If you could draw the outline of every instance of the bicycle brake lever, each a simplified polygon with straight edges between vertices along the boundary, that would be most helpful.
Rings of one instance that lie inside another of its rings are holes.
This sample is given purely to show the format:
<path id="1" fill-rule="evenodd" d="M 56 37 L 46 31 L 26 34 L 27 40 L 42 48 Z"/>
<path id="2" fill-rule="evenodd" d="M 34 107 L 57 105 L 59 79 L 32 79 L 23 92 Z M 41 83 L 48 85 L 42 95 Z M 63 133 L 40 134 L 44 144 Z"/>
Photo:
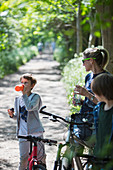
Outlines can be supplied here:
<path id="1" fill-rule="evenodd" d="M 49 117 L 44 116 L 46 117 L 42 117 L 48 119 L 54 122 L 57 122 L 58 120 L 52 116 L 51 117 L 47 116 Z"/>
<path id="2" fill-rule="evenodd" d="M 49 119 L 49 117 L 43 117 L 41 118 L 45 118 Z"/>
<path id="3" fill-rule="evenodd" d="M 49 120 L 54 121 L 52 122 L 59 121 L 57 119 L 52 116 L 51 117 L 50 115 Z"/>
<path id="4" fill-rule="evenodd" d="M 51 118 L 49 119 L 54 122 L 59 121 L 57 119 Z"/>

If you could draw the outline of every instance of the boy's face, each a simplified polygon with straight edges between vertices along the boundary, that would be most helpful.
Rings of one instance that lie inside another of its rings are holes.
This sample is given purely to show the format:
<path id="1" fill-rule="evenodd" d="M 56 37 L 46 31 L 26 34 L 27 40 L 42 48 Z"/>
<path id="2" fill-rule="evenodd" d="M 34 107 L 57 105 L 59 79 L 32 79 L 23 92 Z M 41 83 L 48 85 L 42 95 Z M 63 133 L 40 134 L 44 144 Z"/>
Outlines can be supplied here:
<path id="1" fill-rule="evenodd" d="M 24 84 L 24 87 L 27 92 L 31 91 L 31 90 L 34 86 L 34 84 L 31 84 L 31 81 L 24 78 L 22 78 L 21 81 L 22 84 Z"/>

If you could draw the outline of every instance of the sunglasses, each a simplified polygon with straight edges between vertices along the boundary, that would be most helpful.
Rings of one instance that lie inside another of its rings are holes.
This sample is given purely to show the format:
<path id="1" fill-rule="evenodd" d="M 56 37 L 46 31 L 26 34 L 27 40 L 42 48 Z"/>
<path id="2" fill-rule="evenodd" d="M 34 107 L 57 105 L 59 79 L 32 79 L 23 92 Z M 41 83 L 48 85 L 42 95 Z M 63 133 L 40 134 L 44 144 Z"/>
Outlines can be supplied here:
<path id="1" fill-rule="evenodd" d="M 83 63 L 83 65 L 86 60 L 90 60 L 91 58 L 86 58 L 82 60 Z M 96 59 L 97 58 L 92 58 L 92 59 Z"/>

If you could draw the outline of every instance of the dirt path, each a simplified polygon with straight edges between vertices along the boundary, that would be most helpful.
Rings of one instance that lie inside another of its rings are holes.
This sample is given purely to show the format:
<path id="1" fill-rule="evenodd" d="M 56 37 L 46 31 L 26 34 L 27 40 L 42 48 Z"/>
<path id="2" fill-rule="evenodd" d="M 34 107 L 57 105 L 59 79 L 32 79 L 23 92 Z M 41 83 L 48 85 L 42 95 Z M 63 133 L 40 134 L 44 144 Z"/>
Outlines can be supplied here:
<path id="1" fill-rule="evenodd" d="M 63 83 L 61 81 L 60 82 L 61 78 L 60 72 L 58 68 L 59 64 L 55 61 L 53 61 L 52 56 L 53 55 L 45 54 L 40 58 L 38 55 L 37 57 L 33 59 L 25 65 L 20 67 L 19 71 L 14 74 L 7 76 L 2 80 L 0 80 L 0 170 L 17 170 L 19 160 L 18 141 L 16 138 L 15 133 L 16 125 L 16 121 L 10 119 L 7 114 L 7 109 L 13 106 L 15 96 L 19 94 L 14 90 L 14 86 L 19 83 L 19 78 L 21 74 L 28 72 L 32 73 L 36 78 L 37 80 L 37 84 L 35 88 L 34 87 L 34 92 L 38 92 L 41 96 L 42 97 L 43 105 L 47 105 L 47 111 L 64 116 L 64 117 L 69 114 L 69 108 L 67 103 L 66 94 Z M 57 123 L 53 123 L 48 120 L 43 119 L 41 114 L 40 116 L 45 130 L 45 135 L 44 133 L 45 138 L 49 138 L 57 140 L 62 141 L 64 134 L 65 130 L 66 130 L 61 124 Z M 55 146 L 47 146 L 46 144 L 47 164 L 47 168 L 48 170 L 52 170 L 53 168 L 53 163 L 55 159 L 56 155 L 57 147 Z"/>

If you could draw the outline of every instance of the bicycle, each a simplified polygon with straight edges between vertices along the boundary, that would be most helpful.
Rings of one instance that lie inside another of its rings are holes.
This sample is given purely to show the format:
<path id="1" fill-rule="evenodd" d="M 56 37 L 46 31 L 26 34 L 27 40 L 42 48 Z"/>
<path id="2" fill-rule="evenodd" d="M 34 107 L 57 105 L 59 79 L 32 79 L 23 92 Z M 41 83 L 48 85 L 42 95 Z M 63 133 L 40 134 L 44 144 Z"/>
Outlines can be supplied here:
<path id="1" fill-rule="evenodd" d="M 30 136 L 18 136 L 18 138 L 27 139 L 27 141 L 30 141 L 30 149 L 28 161 L 28 165 L 27 170 L 46 170 L 46 168 L 42 163 L 42 162 L 37 159 L 37 141 L 41 142 L 39 141 L 41 141 L 45 143 L 47 143 L 51 146 L 52 145 L 56 145 L 57 143 L 57 141 L 48 139 L 44 139 L 42 138 L 29 135 Z M 31 145 L 34 144 L 33 146 Z"/>
<path id="2" fill-rule="evenodd" d="M 70 119 L 64 119 L 63 117 L 53 114 L 50 113 L 43 110 L 47 107 L 45 106 L 40 109 L 40 113 L 44 114 L 50 117 L 50 121 L 51 120 L 54 122 L 60 122 L 62 121 L 68 125 L 68 132 L 65 143 L 59 143 L 58 146 L 57 154 L 56 159 L 54 163 L 54 169 L 52 170 L 87 170 L 85 169 L 90 170 L 96 165 L 100 166 L 101 168 L 97 170 L 100 170 L 103 166 L 104 168 L 106 164 L 111 161 L 112 163 L 113 161 L 113 159 L 109 158 L 99 158 L 95 156 L 87 154 L 80 153 L 77 151 L 76 150 L 78 143 L 92 150 L 94 148 L 91 146 L 85 141 L 76 136 L 74 132 L 73 134 L 73 126 L 76 125 L 88 125 L 90 128 L 92 125 L 92 123 L 89 123 L 84 117 L 82 123 L 77 122 L 79 123 L 74 122 L 72 118 Z M 62 150 L 66 145 L 66 151 L 64 152 L 62 152 Z M 70 151 L 70 153 L 67 157 L 66 153 L 67 151 L 68 153 L 68 148 Z"/>
<path id="3" fill-rule="evenodd" d="M 70 170 L 74 168 L 75 167 L 75 163 L 78 168 L 78 170 L 83 170 L 83 165 L 81 160 L 80 157 L 76 156 L 75 153 L 75 149 L 77 145 L 77 143 L 75 143 L 75 140 L 82 145 L 86 147 L 91 148 L 86 142 L 82 140 L 73 133 L 73 126 L 76 125 L 81 125 L 86 124 L 90 126 L 93 124 L 89 123 L 86 121 L 85 120 L 81 123 L 77 123 L 73 121 L 71 120 L 73 119 L 68 120 L 66 117 L 66 119 L 60 116 L 53 114 L 50 113 L 43 110 L 47 107 L 45 106 L 40 109 L 40 113 L 44 114 L 50 117 L 50 121 L 51 120 L 55 122 L 59 122 L 64 121 L 62 122 L 66 123 L 66 127 L 68 124 L 68 132 L 66 140 L 64 144 L 62 143 L 59 144 L 58 147 L 56 159 L 54 165 L 54 170 Z M 66 150 L 70 149 L 70 154 L 71 155 L 67 156 L 65 151 L 65 153 L 62 153 L 62 149 L 66 146 L 67 147 Z M 75 159 L 75 161 L 72 160 Z"/>

